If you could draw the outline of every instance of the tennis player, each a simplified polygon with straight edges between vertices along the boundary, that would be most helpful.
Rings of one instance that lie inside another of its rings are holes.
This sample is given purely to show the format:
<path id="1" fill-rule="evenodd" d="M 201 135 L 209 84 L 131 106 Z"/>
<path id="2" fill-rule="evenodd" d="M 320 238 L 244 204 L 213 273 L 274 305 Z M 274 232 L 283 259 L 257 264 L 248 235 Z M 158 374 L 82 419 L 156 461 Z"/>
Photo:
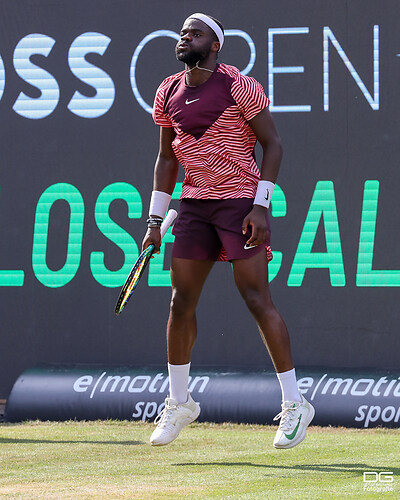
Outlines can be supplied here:
<path id="1" fill-rule="evenodd" d="M 196 307 L 205 281 L 215 261 L 226 260 L 232 263 L 235 283 L 256 322 L 274 365 L 282 391 L 282 411 L 275 417 L 280 423 L 273 445 L 277 448 L 290 448 L 302 442 L 315 411 L 298 390 L 288 332 L 283 320 L 272 302 L 268 282 L 268 262 L 272 257 L 269 242 L 270 233 L 267 213 L 280 167 L 282 152 L 280 140 L 268 107 L 269 101 L 259 83 L 253 78 L 242 75 L 237 68 L 216 61 L 224 42 L 224 31 L 220 22 L 207 14 L 195 13 L 184 21 L 176 48 L 176 58 L 185 64 L 185 70 L 163 80 L 156 93 L 152 118 L 160 128 L 160 146 L 154 173 L 154 184 L 150 205 L 147 232 L 143 241 L 143 250 L 152 243 L 159 252 L 161 242 L 160 225 L 166 213 L 176 181 L 179 162 L 185 171 L 179 215 L 173 231 L 175 236 L 171 266 L 172 296 L 167 331 L 169 390 L 164 409 L 156 419 L 157 426 L 150 439 L 151 445 L 166 445 L 175 439 L 183 427 L 194 421 L 199 416 L 200 408 L 187 391 L 191 354 L 196 338 Z M 260 170 L 255 161 L 254 150 L 257 140 L 262 147 L 263 155 Z"/>

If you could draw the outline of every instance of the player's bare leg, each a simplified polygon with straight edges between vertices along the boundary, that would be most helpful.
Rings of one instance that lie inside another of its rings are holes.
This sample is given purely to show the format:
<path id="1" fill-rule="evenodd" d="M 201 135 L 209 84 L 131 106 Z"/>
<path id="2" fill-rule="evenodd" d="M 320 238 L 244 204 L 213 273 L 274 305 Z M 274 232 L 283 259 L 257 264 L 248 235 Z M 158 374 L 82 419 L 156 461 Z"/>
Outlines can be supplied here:
<path id="1" fill-rule="evenodd" d="M 195 342 L 197 334 L 196 313 L 196 307 L 204 284 L 207 277 L 213 266 L 214 261 L 205 261 L 173 258 L 171 264 L 172 297 L 170 310 L 170 314 L 167 326 L 167 339 L 168 359 L 169 363 L 176 365 L 182 365 L 190 362 L 191 352 Z"/>
<path id="2" fill-rule="evenodd" d="M 233 261 L 234 275 L 236 284 L 249 309 L 256 321 L 265 344 L 269 352 L 282 388 L 282 411 L 274 418 L 281 420 L 273 445 L 277 448 L 290 448 L 300 443 L 305 437 L 307 428 L 314 416 L 314 408 L 300 394 L 297 387 L 291 352 L 290 339 L 285 323 L 274 305 L 271 298 L 268 281 L 268 266 L 266 257 L 263 251 L 248 259 L 240 259 Z"/>
<path id="3" fill-rule="evenodd" d="M 168 364 L 170 384 L 170 396 L 165 399 L 165 407 L 156 420 L 157 426 L 150 439 L 152 445 L 165 445 L 173 441 L 184 427 L 192 422 L 199 416 L 200 410 L 199 405 L 193 401 L 187 389 L 191 353 L 197 336 L 196 313 L 196 307 L 205 281 L 214 263 L 210 261 L 197 261 L 173 258 L 171 265 L 172 297 L 170 312 L 167 328 Z"/>
<path id="4" fill-rule="evenodd" d="M 262 338 L 270 354 L 273 363 L 277 372 L 284 372 L 293 369 L 293 362 L 292 358 L 290 340 L 287 328 L 281 316 L 272 301 L 269 288 L 268 279 L 268 271 L 267 260 L 264 252 L 261 252 L 251 258 L 247 259 L 238 259 L 233 261 L 233 266 L 235 281 L 238 289 L 255 319 L 259 328 Z"/>

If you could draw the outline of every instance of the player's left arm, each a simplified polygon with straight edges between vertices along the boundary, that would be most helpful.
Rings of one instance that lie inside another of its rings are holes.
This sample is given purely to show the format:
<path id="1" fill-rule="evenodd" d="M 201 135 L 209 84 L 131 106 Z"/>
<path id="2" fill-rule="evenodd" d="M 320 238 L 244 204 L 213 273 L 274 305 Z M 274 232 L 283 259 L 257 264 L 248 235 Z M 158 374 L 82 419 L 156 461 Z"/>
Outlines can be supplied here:
<path id="1" fill-rule="evenodd" d="M 280 138 L 269 110 L 266 108 L 248 122 L 262 148 L 263 154 L 261 166 L 261 180 L 266 180 L 275 183 L 278 176 L 283 152 Z M 265 212 L 268 209 L 260 205 L 255 204 L 250 212 L 244 220 L 242 229 L 244 235 L 250 225 L 252 229 L 251 236 L 246 243 L 249 246 L 255 246 L 261 244 L 266 240 L 268 233 Z"/>

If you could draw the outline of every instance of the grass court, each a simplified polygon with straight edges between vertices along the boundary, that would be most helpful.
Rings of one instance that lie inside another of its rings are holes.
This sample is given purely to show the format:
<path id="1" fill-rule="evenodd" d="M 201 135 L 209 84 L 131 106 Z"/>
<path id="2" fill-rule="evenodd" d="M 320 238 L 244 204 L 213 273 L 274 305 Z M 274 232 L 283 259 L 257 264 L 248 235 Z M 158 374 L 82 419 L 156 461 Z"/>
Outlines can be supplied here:
<path id="1" fill-rule="evenodd" d="M 294 499 L 375 499 L 400 497 L 400 429 L 355 429 L 310 427 L 305 442 L 290 450 L 274 450 L 272 443 L 276 428 L 267 426 L 226 424 L 194 424 L 183 430 L 178 439 L 167 447 L 152 447 L 147 443 L 154 426 L 150 423 L 109 421 L 83 422 L 30 422 L 19 424 L 0 424 L 0 498 L 21 499 L 121 499 L 157 500 L 162 499 Z M 363 474 L 367 471 L 393 473 L 393 483 L 363 483 Z"/>

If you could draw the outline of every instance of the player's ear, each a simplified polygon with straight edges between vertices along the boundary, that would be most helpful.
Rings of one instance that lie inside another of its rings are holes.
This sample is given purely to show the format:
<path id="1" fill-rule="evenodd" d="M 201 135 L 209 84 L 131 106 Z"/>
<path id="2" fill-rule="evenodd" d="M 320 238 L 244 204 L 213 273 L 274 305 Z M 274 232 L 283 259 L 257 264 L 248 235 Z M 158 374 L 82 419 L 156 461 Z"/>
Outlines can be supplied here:
<path id="1" fill-rule="evenodd" d="M 218 41 L 214 41 L 212 45 L 212 51 L 218 53 L 220 48 L 220 43 Z"/>

